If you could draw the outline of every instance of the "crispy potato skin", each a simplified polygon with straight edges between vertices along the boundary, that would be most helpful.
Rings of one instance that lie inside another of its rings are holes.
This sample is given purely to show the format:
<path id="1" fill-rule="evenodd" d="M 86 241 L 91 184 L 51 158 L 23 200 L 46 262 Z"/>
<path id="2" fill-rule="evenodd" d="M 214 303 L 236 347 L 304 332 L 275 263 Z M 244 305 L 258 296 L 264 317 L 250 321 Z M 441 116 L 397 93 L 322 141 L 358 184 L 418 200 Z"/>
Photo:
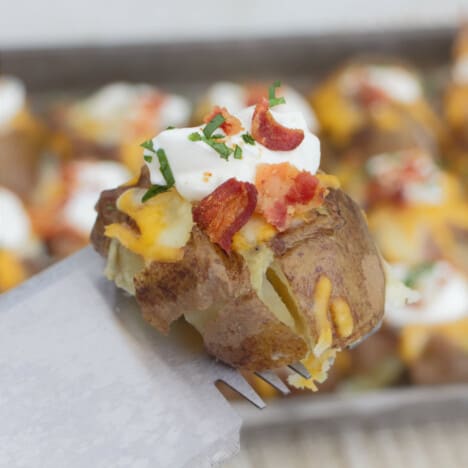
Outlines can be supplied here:
<path id="1" fill-rule="evenodd" d="M 25 201 L 29 197 L 32 189 L 35 185 L 38 179 L 39 161 L 38 154 L 40 150 L 40 143 L 30 138 L 21 131 L 14 131 L 0 136 L 0 185 L 5 187 L 21 196 Z"/>
<path id="2" fill-rule="evenodd" d="M 203 336 L 207 350 L 217 358 L 230 365 L 254 371 L 276 368 L 299 360 L 305 357 L 307 350 L 306 342 L 273 315 L 255 293 L 250 282 L 250 274 L 241 256 L 235 253 L 227 255 L 206 236 L 199 228 L 194 226 L 190 240 L 186 247 L 183 259 L 175 263 L 153 262 L 134 277 L 136 297 L 145 319 L 162 333 L 168 333 L 171 323 L 185 314 L 214 307 L 218 308 L 216 318 L 206 325 Z M 112 209 L 118 197 L 127 187 L 103 192 L 97 206 L 98 216 L 91 238 L 97 251 L 106 257 L 110 242 L 104 235 L 104 226 L 113 222 L 128 222 L 125 216 L 116 209 Z"/>
<path id="3" fill-rule="evenodd" d="M 242 256 L 234 252 L 228 256 L 195 225 L 181 261 L 174 263 L 152 262 L 134 277 L 136 297 L 145 319 L 163 333 L 168 333 L 171 323 L 184 315 L 196 314 L 200 311 L 215 310 L 201 330 L 207 351 L 229 365 L 253 371 L 278 368 L 305 358 L 308 348 L 305 339 L 280 321 L 261 300 L 253 288 L 248 268 Z M 334 338 L 334 345 L 345 346 L 371 330 L 382 319 L 385 286 L 382 267 L 376 250 L 371 241 L 359 208 L 340 191 L 332 191 L 326 201 L 327 215 L 318 215 L 311 222 L 278 235 L 271 243 L 271 247 L 281 264 L 301 307 L 307 312 L 312 328 L 314 324 L 311 300 L 317 278 L 324 273 L 333 281 L 333 297 L 343 297 L 349 302 L 355 323 L 353 334 L 346 339 Z M 109 243 L 104 236 L 104 226 L 113 222 L 131 222 L 115 208 L 115 201 L 126 187 L 103 193 L 97 205 L 98 217 L 91 237 L 97 251 L 106 256 Z M 147 175 L 143 174 L 138 184 L 148 183 Z"/>
<path id="4" fill-rule="evenodd" d="M 453 383 L 468 383 L 468 353 L 454 344 L 448 339 L 440 335 L 434 334 L 429 340 L 422 355 L 413 363 L 409 367 L 409 373 L 412 383 L 419 385 L 429 385 Z"/>
<path id="5" fill-rule="evenodd" d="M 114 189 L 106 190 L 102 192 L 98 201 L 94 207 L 98 214 L 97 218 L 92 230 L 90 237 L 92 243 L 97 252 L 106 258 L 111 239 L 104 235 L 105 226 L 114 223 L 127 223 L 135 229 L 138 229 L 132 219 L 122 212 L 117 209 L 116 202 L 120 195 L 131 187 L 143 187 L 148 188 L 151 184 L 149 171 L 145 165 L 141 171 L 140 176 L 137 183 L 118 187 Z"/>
<path id="6" fill-rule="evenodd" d="M 183 260 L 176 263 L 164 263 L 154 262 L 135 277 L 136 297 L 145 319 L 163 333 L 168 333 L 170 324 L 184 314 L 216 307 L 217 311 L 216 318 L 208 322 L 203 332 L 203 337 L 207 350 L 217 358 L 233 366 L 256 371 L 278 367 L 302 359 L 308 350 L 305 341 L 277 319 L 260 300 L 251 287 L 249 273 L 241 257 L 236 254 L 228 256 L 219 248 L 210 242 L 207 236 L 194 226 L 191 239 L 186 248 Z"/>
<path id="7" fill-rule="evenodd" d="M 318 339 L 314 313 L 313 292 L 318 278 L 324 274 L 333 282 L 332 298 L 342 298 L 348 302 L 354 321 L 353 333 L 345 338 L 340 338 L 334 329 L 333 344 L 340 348 L 350 345 L 374 329 L 383 317 L 385 297 L 385 278 L 379 255 L 367 229 L 367 225 L 357 205 L 342 190 L 331 190 L 325 201 L 326 215 L 316 214 L 316 218 L 309 223 L 303 224 L 278 235 L 271 241 L 271 246 L 289 282 L 299 304 L 308 317 L 310 330 L 314 339 Z"/>

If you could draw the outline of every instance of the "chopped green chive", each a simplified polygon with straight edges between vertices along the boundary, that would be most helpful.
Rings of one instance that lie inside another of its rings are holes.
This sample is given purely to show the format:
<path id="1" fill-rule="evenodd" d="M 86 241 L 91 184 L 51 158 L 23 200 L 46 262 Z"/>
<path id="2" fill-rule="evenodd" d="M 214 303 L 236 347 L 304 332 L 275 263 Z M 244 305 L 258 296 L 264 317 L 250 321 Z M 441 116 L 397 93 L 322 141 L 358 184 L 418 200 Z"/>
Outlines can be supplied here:
<path id="1" fill-rule="evenodd" d="M 169 126 L 165 129 L 167 130 L 171 130 L 177 128 L 174 126 Z"/>
<path id="2" fill-rule="evenodd" d="M 210 138 L 214 131 L 220 127 L 225 121 L 224 117 L 220 114 L 216 114 L 206 125 L 203 130 L 203 133 L 206 138 Z"/>
<path id="3" fill-rule="evenodd" d="M 153 197 L 170 189 L 170 187 L 161 185 L 152 185 L 146 192 L 143 196 L 142 198 L 142 202 L 145 202 Z"/>
<path id="4" fill-rule="evenodd" d="M 156 153 L 159 161 L 160 166 L 160 170 L 168 186 L 171 187 L 175 184 L 175 180 L 171 169 L 165 152 L 163 149 L 158 149 Z"/>
<path id="5" fill-rule="evenodd" d="M 161 148 L 156 151 L 154 150 L 154 146 L 152 140 L 148 140 L 143 142 L 140 146 L 153 153 L 157 156 L 159 163 L 160 167 L 160 171 L 167 185 L 152 185 L 145 193 L 142 198 L 142 202 L 145 202 L 151 198 L 170 189 L 175 184 L 175 180 L 166 155 L 165 151 Z M 148 162 L 152 162 L 153 157 L 149 155 L 144 155 L 144 159 Z"/>
<path id="6" fill-rule="evenodd" d="M 140 144 L 140 148 L 141 147 L 150 151 L 154 153 L 155 152 L 152 140 L 147 140 Z"/>
<path id="7" fill-rule="evenodd" d="M 226 136 L 222 134 L 215 134 L 210 137 L 213 139 L 219 139 L 226 138 Z"/>
<path id="8" fill-rule="evenodd" d="M 279 81 L 275 81 L 269 89 L 269 103 L 270 107 L 273 107 L 280 104 L 284 104 L 286 102 L 284 98 L 285 97 L 276 97 L 276 92 L 277 88 L 281 87 L 281 82 Z"/>
<path id="9" fill-rule="evenodd" d="M 229 156 L 232 154 L 233 150 L 226 145 L 226 144 L 214 141 L 204 137 L 203 136 L 202 140 L 211 147 L 219 154 L 222 159 L 228 160 Z"/>
<path id="10" fill-rule="evenodd" d="M 191 141 L 200 141 L 202 140 L 202 136 L 198 133 L 196 132 L 189 134 L 188 139 Z"/>
<path id="11" fill-rule="evenodd" d="M 235 145 L 234 154 L 235 155 L 233 155 L 235 159 L 242 159 L 242 149 L 239 145 Z"/>
<path id="12" fill-rule="evenodd" d="M 246 134 L 242 134 L 242 138 L 246 144 L 255 145 L 255 141 L 251 134 L 249 133 L 244 133 Z"/>
<path id="13" fill-rule="evenodd" d="M 427 273 L 431 271 L 435 264 L 434 262 L 425 262 L 415 267 L 409 272 L 404 281 L 404 284 L 410 288 L 415 286 L 420 277 Z"/>
<path id="14" fill-rule="evenodd" d="M 228 160 L 229 156 L 233 153 L 233 149 L 230 148 L 224 143 L 216 141 L 217 137 L 218 138 L 224 137 L 224 135 L 216 135 L 209 138 L 196 132 L 193 132 L 188 137 L 190 141 L 202 141 L 208 145 L 212 148 L 219 154 L 221 158 Z"/>

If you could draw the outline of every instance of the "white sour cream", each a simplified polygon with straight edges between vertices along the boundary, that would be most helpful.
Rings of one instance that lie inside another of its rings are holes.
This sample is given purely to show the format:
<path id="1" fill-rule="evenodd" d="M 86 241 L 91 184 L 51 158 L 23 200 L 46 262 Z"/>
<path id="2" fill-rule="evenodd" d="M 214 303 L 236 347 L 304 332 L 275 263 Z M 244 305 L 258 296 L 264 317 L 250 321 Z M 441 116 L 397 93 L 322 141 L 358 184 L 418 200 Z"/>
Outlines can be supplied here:
<path id="1" fill-rule="evenodd" d="M 352 94 L 356 93 L 362 84 L 363 80 L 373 87 L 381 90 L 388 96 L 396 101 L 406 104 L 412 103 L 422 97 L 422 89 L 421 84 L 415 76 L 403 68 L 396 66 L 374 65 L 370 65 L 365 67 L 356 69 L 352 68 L 342 77 L 341 84 L 345 92 Z"/>
<path id="2" fill-rule="evenodd" d="M 131 178 L 130 172 L 122 165 L 118 163 L 109 161 L 85 161 L 81 162 L 72 163 L 74 167 L 74 188 L 64 207 L 63 212 L 64 219 L 67 224 L 85 236 L 89 235 L 96 218 L 96 214 L 94 207 L 99 197 L 100 193 L 104 190 L 113 188 L 126 182 Z"/>
<path id="3" fill-rule="evenodd" d="M 14 193 L 0 186 L 0 249 L 12 250 L 22 254 L 29 250 L 29 245 L 33 236 L 30 219 L 22 202 Z"/>
<path id="4" fill-rule="evenodd" d="M 414 288 L 420 295 L 420 299 L 412 304 L 399 307 L 387 308 L 385 317 L 390 326 L 399 327 L 412 324 L 432 324 L 450 322 L 468 316 L 468 278 L 449 264 L 441 261 L 435 264 L 425 272 L 420 274 L 415 283 Z M 400 265 L 394 265 L 393 270 L 398 279 L 403 281 L 409 273 L 409 269 Z"/>
<path id="5" fill-rule="evenodd" d="M 406 203 L 440 205 L 444 200 L 444 191 L 442 183 L 442 176 L 441 172 L 434 162 L 431 157 L 424 154 L 416 154 L 412 151 L 402 151 L 395 153 L 385 153 L 374 156 L 367 161 L 366 166 L 366 170 L 369 176 L 385 189 L 387 186 L 389 192 L 396 187 L 401 187 L 401 196 Z M 413 166 L 413 172 L 416 168 L 418 177 L 408 175 L 406 170 L 410 162 Z"/>
<path id="6" fill-rule="evenodd" d="M 455 82 L 462 85 L 468 83 L 468 56 L 465 55 L 460 57 L 456 62 L 452 68 L 452 77 Z"/>
<path id="7" fill-rule="evenodd" d="M 232 113 L 237 113 L 243 110 L 247 104 L 248 94 L 244 86 L 231 82 L 223 81 L 214 84 L 208 89 L 207 96 L 208 100 L 211 104 L 226 108 Z M 314 132 L 318 130 L 318 121 L 312 109 L 306 100 L 295 90 L 288 86 L 281 86 L 282 95 L 285 99 L 286 103 L 275 107 L 275 111 L 279 113 L 295 111 L 302 114 L 310 131 Z"/>
<path id="8" fill-rule="evenodd" d="M 11 122 L 18 113 L 25 107 L 26 99 L 26 91 L 24 85 L 20 80 L 10 76 L 2 76 L 0 79 L 0 129 L 8 128 Z"/>
<path id="9" fill-rule="evenodd" d="M 146 84 L 134 84 L 122 82 L 117 82 L 105 86 L 85 100 L 79 102 L 72 107 L 70 116 L 72 123 L 79 125 L 90 120 L 99 122 L 99 133 L 97 137 L 104 143 L 111 144 L 115 143 L 121 139 L 130 122 L 139 118 L 139 114 L 142 104 L 146 98 L 150 98 L 155 94 L 160 93 L 162 98 L 161 105 L 155 109 L 154 122 L 155 129 L 164 128 L 170 125 L 176 126 L 183 125 L 188 121 L 191 109 L 188 101 L 180 96 L 163 93 L 153 86 Z"/>
<path id="10" fill-rule="evenodd" d="M 208 195 L 227 180 L 233 177 L 239 180 L 254 183 L 257 164 L 275 164 L 287 162 L 299 169 L 315 174 L 320 164 L 320 143 L 318 138 L 309 131 L 305 120 L 299 112 L 277 112 L 275 107 L 271 112 L 278 122 L 286 127 L 304 130 L 304 139 L 298 147 L 291 151 L 272 151 L 257 142 L 253 145 L 245 143 L 241 135 L 246 132 L 251 132 L 251 124 L 254 107 L 249 107 L 236 114 L 242 124 L 243 128 L 241 132 L 226 139 L 227 146 L 232 147 L 237 144 L 241 147 L 243 152 L 242 159 L 236 159 L 231 155 L 228 160 L 222 159 L 216 151 L 202 141 L 194 142 L 189 140 L 189 135 L 194 132 L 201 132 L 202 127 L 176 129 L 164 131 L 153 139 L 154 150 L 164 149 L 175 179 L 175 185 L 179 193 L 189 201 L 197 201 Z M 160 172 L 158 159 L 154 156 L 151 162 L 147 162 L 151 175 L 151 181 L 155 184 L 164 184 L 165 180 Z M 149 151 L 145 150 L 145 154 L 152 155 Z"/>

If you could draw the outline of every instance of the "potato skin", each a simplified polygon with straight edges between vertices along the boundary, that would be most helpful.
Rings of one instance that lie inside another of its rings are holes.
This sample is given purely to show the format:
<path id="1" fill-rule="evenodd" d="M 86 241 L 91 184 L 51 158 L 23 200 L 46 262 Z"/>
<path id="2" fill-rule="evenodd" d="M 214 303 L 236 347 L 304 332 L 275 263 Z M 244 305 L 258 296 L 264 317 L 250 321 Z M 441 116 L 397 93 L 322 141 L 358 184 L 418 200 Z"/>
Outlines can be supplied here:
<path id="1" fill-rule="evenodd" d="M 134 277 L 136 297 L 145 319 L 162 333 L 168 333 L 171 323 L 185 315 L 191 323 L 191 315 L 207 310 L 215 310 L 201 330 L 206 349 L 215 357 L 234 367 L 255 371 L 278 368 L 303 359 L 309 348 L 304 338 L 281 322 L 262 301 L 253 288 L 248 267 L 242 256 L 233 251 L 229 256 L 213 242 L 195 225 L 182 260 L 174 263 L 152 262 Z M 308 315 L 312 329 L 314 325 L 311 302 L 316 281 L 320 274 L 327 274 L 333 283 L 333 295 L 345 298 L 350 304 L 355 324 L 353 334 L 345 339 L 334 336 L 334 344 L 341 346 L 348 345 L 373 329 L 382 319 L 385 285 L 382 267 L 376 250 L 371 241 L 359 209 L 342 191 L 331 191 L 326 200 L 327 215 L 316 215 L 312 222 L 290 230 L 277 236 L 270 245 L 298 297 L 299 304 Z M 94 246 L 102 255 L 107 256 L 108 242 L 104 236 L 104 226 L 112 222 L 130 222 L 115 207 L 116 200 L 125 187 L 103 193 L 97 205 L 98 217 L 92 235 Z M 140 183 L 148 183 L 143 173 Z"/>
<path id="2" fill-rule="evenodd" d="M 422 354 L 419 358 L 409 365 L 409 374 L 411 382 L 417 385 L 432 385 L 452 383 L 468 383 L 468 353 L 453 343 L 448 338 L 434 333 L 429 339 Z"/>
<path id="3" fill-rule="evenodd" d="M 354 321 L 353 333 L 345 338 L 339 337 L 334 329 L 333 344 L 340 348 L 346 347 L 372 331 L 382 321 L 385 301 L 385 279 L 380 257 L 368 231 L 366 223 L 358 206 L 342 190 L 331 190 L 325 200 L 324 207 L 327 214 L 323 215 L 316 213 L 315 218 L 310 222 L 288 230 L 276 236 L 271 243 L 275 256 L 288 280 L 300 306 L 308 317 L 310 331 L 314 339 L 318 339 L 314 313 L 313 292 L 318 278 L 323 274 L 331 280 L 333 286 L 331 298 L 342 298 L 348 302 Z"/>
<path id="4" fill-rule="evenodd" d="M 24 200 L 28 200 L 38 180 L 39 163 L 39 159 L 38 155 L 41 149 L 41 144 L 32 138 L 20 131 L 13 131 L 4 135 L 0 135 L 0 185 L 5 187 L 19 195 Z"/>
<path id="5" fill-rule="evenodd" d="M 186 247 L 183 259 L 175 263 L 153 262 L 134 277 L 136 299 L 146 321 L 163 333 L 168 333 L 171 323 L 185 315 L 217 306 L 217 317 L 207 324 L 202 334 L 207 351 L 229 365 L 255 371 L 277 368 L 304 358 L 307 352 L 307 345 L 304 339 L 278 320 L 261 301 L 250 284 L 250 274 L 241 256 L 235 253 L 228 256 L 207 237 L 198 227 L 194 226 L 191 238 Z M 107 255 L 109 241 L 104 235 L 104 226 L 113 222 L 127 222 L 123 214 L 111 206 L 126 187 L 103 192 L 97 205 L 98 217 L 91 236 L 95 249 L 103 255 Z"/>
<path id="6" fill-rule="evenodd" d="M 206 349 L 217 358 L 232 366 L 255 371 L 276 368 L 304 358 L 307 351 L 307 346 L 304 340 L 277 319 L 268 309 L 254 292 L 250 283 L 250 275 L 241 257 L 236 254 L 228 256 L 208 239 L 208 237 L 195 226 L 183 259 L 176 263 L 166 263 L 154 262 L 135 277 L 136 297 L 145 319 L 163 333 L 168 333 L 170 324 L 182 316 L 215 307 L 217 310 L 216 319 L 208 321 L 202 333 Z"/>

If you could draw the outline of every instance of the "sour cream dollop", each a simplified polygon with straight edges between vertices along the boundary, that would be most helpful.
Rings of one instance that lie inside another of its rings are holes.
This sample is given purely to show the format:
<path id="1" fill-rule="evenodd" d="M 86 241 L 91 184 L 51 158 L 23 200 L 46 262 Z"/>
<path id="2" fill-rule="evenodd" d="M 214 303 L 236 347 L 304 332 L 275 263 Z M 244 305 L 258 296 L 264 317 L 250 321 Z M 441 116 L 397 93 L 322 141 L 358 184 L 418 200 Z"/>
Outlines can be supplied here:
<path id="1" fill-rule="evenodd" d="M 26 100 L 26 91 L 24 85 L 19 79 L 9 76 L 0 76 L 0 129 L 8 128 L 11 122 L 18 113 L 24 108 Z"/>
<path id="2" fill-rule="evenodd" d="M 149 113 L 145 116 L 156 129 L 165 128 L 170 125 L 177 126 L 186 124 L 190 115 L 191 108 L 189 102 L 184 98 L 177 95 L 164 93 L 157 88 L 148 84 L 140 83 L 135 84 L 122 82 L 116 82 L 103 87 L 89 97 L 76 103 L 71 109 L 70 116 L 72 124 L 79 126 L 84 125 L 90 120 L 99 123 L 99 131 L 96 137 L 104 143 L 109 144 L 115 143 L 120 140 L 127 126 L 132 122 L 140 118 L 142 107 L 147 102 L 155 97 L 159 96 L 161 100 L 159 106 L 155 106 L 153 116 Z"/>
<path id="3" fill-rule="evenodd" d="M 72 227 L 85 236 L 89 235 L 96 218 L 96 214 L 94 207 L 102 191 L 122 184 L 129 180 L 131 176 L 130 172 L 122 165 L 118 163 L 109 161 L 85 161 L 73 163 L 73 179 L 74 188 L 63 209 L 63 214 L 65 222 Z"/>
<path id="4" fill-rule="evenodd" d="M 226 108 L 233 113 L 238 113 L 245 107 L 248 97 L 248 92 L 245 86 L 236 83 L 225 81 L 221 81 L 214 84 L 208 89 L 207 96 L 208 100 L 211 104 Z M 318 131 L 318 121 L 312 109 L 306 100 L 294 89 L 288 86 L 281 86 L 281 94 L 285 99 L 286 103 L 276 106 L 274 111 L 281 113 L 294 111 L 302 113 L 302 114 L 310 131 Z"/>
<path id="5" fill-rule="evenodd" d="M 390 325 L 398 328 L 412 324 L 434 324 L 454 321 L 468 316 L 468 278 L 446 262 L 441 261 L 430 266 L 415 279 L 414 288 L 420 295 L 420 299 L 412 304 L 401 307 L 389 308 L 386 312 L 385 318 Z M 410 273 L 409 268 L 399 265 L 395 265 L 392 270 L 399 280 L 404 281 Z"/>
<path id="6" fill-rule="evenodd" d="M 452 77 L 455 82 L 462 85 L 468 83 L 468 56 L 465 55 L 458 58 L 456 62 L 452 68 Z"/>
<path id="7" fill-rule="evenodd" d="M 423 152 L 415 150 L 410 150 L 393 153 L 385 153 L 374 156 L 367 161 L 366 166 L 366 171 L 370 178 L 379 185 L 381 189 L 391 195 L 395 190 L 399 190 L 402 200 L 407 203 L 414 204 L 423 203 L 421 204 L 440 205 L 444 200 L 444 190 L 442 182 L 442 173 L 430 156 Z"/>
<path id="8" fill-rule="evenodd" d="M 320 164 L 320 143 L 318 138 L 311 133 L 303 116 L 298 112 L 278 112 L 275 108 L 271 111 L 275 119 L 285 127 L 304 130 L 304 139 L 298 147 L 290 151 L 272 151 L 257 142 L 253 145 L 246 143 L 241 136 L 247 132 L 251 133 L 251 125 L 254 107 L 249 107 L 234 115 L 242 122 L 243 130 L 237 134 L 227 137 L 225 144 L 230 147 L 237 145 L 242 148 L 242 159 L 236 159 L 231 155 L 228 160 L 222 159 L 216 151 L 204 142 L 200 141 L 191 141 L 188 136 L 195 132 L 201 132 L 203 127 L 183 128 L 163 131 L 153 139 L 153 146 L 155 150 L 164 149 L 174 176 L 176 189 L 186 199 L 190 201 L 196 201 L 200 200 L 212 192 L 225 181 L 233 177 L 240 181 L 254 183 L 257 164 L 277 164 L 287 162 L 299 169 L 315 174 Z M 153 157 L 151 162 L 147 162 L 150 171 L 152 183 L 164 185 L 165 181 L 160 171 L 158 158 Z M 154 156 L 151 152 L 145 150 L 145 155 Z M 218 129 L 215 133 L 223 133 Z"/>
<path id="9" fill-rule="evenodd" d="M 343 75 L 341 81 L 341 85 L 346 92 L 352 94 L 356 93 L 364 81 L 371 86 L 382 91 L 388 96 L 396 101 L 408 104 L 417 100 L 422 97 L 422 89 L 421 84 L 417 78 L 408 71 L 401 67 L 396 66 L 378 65 L 371 65 L 364 67 L 355 69 L 353 68 Z"/>
<path id="10" fill-rule="evenodd" d="M 31 223 L 27 212 L 21 200 L 12 192 L 0 186 L 0 249 L 11 250 L 23 254 L 29 249 L 29 245 L 33 236 Z"/>

